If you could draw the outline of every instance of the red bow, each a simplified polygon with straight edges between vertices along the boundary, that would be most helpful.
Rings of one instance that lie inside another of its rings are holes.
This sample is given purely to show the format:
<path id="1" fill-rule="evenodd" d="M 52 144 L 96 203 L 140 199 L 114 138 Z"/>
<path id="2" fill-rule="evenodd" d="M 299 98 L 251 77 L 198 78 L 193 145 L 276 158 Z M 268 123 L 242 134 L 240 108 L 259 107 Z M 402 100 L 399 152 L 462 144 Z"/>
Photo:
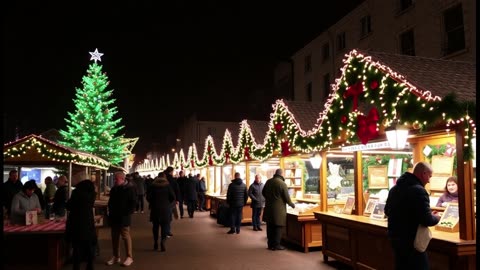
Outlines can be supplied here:
<path id="1" fill-rule="evenodd" d="M 208 160 L 209 166 L 211 166 L 213 165 L 213 160 L 211 156 L 209 156 L 209 162 Z"/>
<path id="2" fill-rule="evenodd" d="M 275 131 L 278 133 L 282 130 L 283 126 L 281 123 L 277 123 L 275 124 L 274 125 Z"/>
<path id="3" fill-rule="evenodd" d="M 249 147 L 245 147 L 244 154 L 244 156 L 246 160 L 250 160 Z"/>
<path id="4" fill-rule="evenodd" d="M 359 95 L 364 91 L 362 81 L 358 81 L 358 82 L 348 88 L 344 94 L 344 98 L 349 98 L 347 97 L 353 96 L 353 111 L 355 111 L 357 109 L 358 105 L 358 99 Z"/>
<path id="5" fill-rule="evenodd" d="M 377 122 L 379 119 L 379 117 L 377 109 L 373 107 L 367 116 L 361 115 L 357 115 L 358 127 L 357 131 L 357 135 L 362 143 L 362 144 L 366 144 L 369 140 L 374 138 L 378 136 L 377 126 Z"/>
<path id="6" fill-rule="evenodd" d="M 283 141 L 282 143 L 281 141 L 281 146 L 282 156 L 287 156 L 291 154 L 291 152 L 289 148 L 290 148 L 289 145 L 289 141 Z"/>

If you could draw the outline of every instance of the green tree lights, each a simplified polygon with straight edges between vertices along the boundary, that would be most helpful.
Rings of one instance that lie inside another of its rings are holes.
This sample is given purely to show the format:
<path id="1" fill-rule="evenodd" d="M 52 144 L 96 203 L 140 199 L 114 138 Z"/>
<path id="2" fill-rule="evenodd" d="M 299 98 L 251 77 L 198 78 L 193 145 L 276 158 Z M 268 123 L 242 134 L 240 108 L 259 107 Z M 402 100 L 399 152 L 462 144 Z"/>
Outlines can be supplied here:
<path id="1" fill-rule="evenodd" d="M 113 164 L 119 164 L 126 157 L 125 146 L 123 135 L 118 135 L 119 131 L 124 127 L 120 125 L 121 118 L 113 118 L 118 113 L 117 109 L 113 104 L 115 100 L 112 97 L 113 90 L 106 90 L 109 84 L 107 75 L 104 71 L 102 74 L 102 65 L 97 64 L 102 54 L 96 49 L 95 52 L 91 53 L 94 63 L 90 65 L 87 71 L 87 75 L 82 78 L 83 88 L 76 88 L 75 109 L 75 113 L 68 112 L 69 119 L 65 118 L 67 125 L 66 130 L 60 130 L 62 137 L 60 143 L 70 147 L 96 155 L 105 159 Z"/>

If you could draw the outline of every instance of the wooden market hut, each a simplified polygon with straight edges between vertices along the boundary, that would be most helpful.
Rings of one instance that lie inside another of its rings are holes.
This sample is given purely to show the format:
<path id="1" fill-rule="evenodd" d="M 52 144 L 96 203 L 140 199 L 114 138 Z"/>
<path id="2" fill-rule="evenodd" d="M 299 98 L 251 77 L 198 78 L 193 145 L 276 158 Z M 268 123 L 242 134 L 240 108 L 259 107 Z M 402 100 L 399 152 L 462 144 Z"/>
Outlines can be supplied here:
<path id="1" fill-rule="evenodd" d="M 110 163 L 103 159 L 94 155 L 68 147 L 64 146 L 35 134 L 31 134 L 15 141 L 4 144 L 3 150 L 4 156 L 4 165 L 13 166 L 19 168 L 23 167 L 40 166 L 66 167 L 66 171 L 68 171 L 68 184 L 70 188 L 76 184 L 76 182 L 92 175 L 98 175 L 95 179 L 97 187 L 100 187 L 100 170 L 106 170 L 110 167 Z"/>

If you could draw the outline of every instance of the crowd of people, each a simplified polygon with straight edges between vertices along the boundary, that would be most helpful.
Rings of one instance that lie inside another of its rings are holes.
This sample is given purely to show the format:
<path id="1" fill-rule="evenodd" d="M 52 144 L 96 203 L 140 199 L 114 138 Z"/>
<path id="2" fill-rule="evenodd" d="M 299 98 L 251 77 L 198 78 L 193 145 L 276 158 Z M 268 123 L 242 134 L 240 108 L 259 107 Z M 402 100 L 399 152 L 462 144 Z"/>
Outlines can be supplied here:
<path id="1" fill-rule="evenodd" d="M 152 224 L 153 249 L 166 252 L 166 239 L 172 236 L 172 219 L 184 217 L 183 205 L 186 204 L 188 218 L 194 218 L 195 211 L 205 211 L 205 193 L 207 189 L 204 177 L 199 174 L 186 176 L 181 170 L 175 178 L 173 167 L 168 167 L 154 178 L 140 176 L 138 172 L 127 174 L 121 171 L 115 173 L 113 186 L 110 190 L 107 210 L 108 222 L 111 231 L 112 257 L 105 263 L 108 265 L 121 264 L 129 267 L 134 261 L 130 229 L 133 213 L 144 213 L 147 207 L 150 212 L 149 220 Z M 16 170 L 10 170 L 8 179 L 4 184 L 1 198 L 11 224 L 25 225 L 25 216 L 27 211 L 45 212 L 46 218 L 51 214 L 64 217 L 68 212 L 66 227 L 66 238 L 71 244 L 73 252 L 72 259 L 74 270 L 78 270 L 83 259 L 87 261 L 87 269 L 92 269 L 97 239 L 93 210 L 96 196 L 95 184 L 87 178 L 77 183 L 70 197 L 68 195 L 67 178 L 63 175 L 54 180 L 50 177 L 45 177 L 45 188 L 43 193 L 34 180 L 30 180 L 22 184 Z M 398 179 L 396 184 L 389 192 L 385 208 L 385 212 L 388 217 L 388 234 L 391 241 L 395 257 L 395 264 L 398 269 L 415 265 L 427 270 L 428 260 L 425 252 L 416 251 L 412 246 L 418 225 L 433 226 L 439 222 L 439 214 L 430 210 L 428 193 L 424 188 L 432 176 L 432 168 L 427 162 L 419 162 L 414 167 L 412 173 L 406 172 Z M 249 197 L 251 201 L 253 231 L 262 231 L 262 221 L 266 223 L 267 247 L 271 250 L 285 250 L 280 244 L 282 231 L 286 225 L 286 204 L 295 209 L 295 205 L 291 200 L 283 175 L 283 169 L 277 169 L 272 178 L 263 183 L 260 175 L 255 175 L 254 181 L 248 188 L 237 171 L 228 187 L 226 199 L 229 209 L 231 227 L 227 234 L 240 234 L 243 209 Z M 454 202 L 458 200 L 456 177 L 451 177 L 446 180 L 445 192 L 437 204 L 445 208 L 445 202 Z M 122 263 L 120 253 L 120 239 L 124 241 L 125 257 Z"/>

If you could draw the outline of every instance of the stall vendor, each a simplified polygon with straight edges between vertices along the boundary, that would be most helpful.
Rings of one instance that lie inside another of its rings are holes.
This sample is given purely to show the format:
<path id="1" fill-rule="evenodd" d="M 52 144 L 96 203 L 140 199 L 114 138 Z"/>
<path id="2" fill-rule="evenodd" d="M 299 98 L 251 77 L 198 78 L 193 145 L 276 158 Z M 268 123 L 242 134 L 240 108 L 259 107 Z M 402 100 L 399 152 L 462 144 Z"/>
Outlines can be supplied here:
<path id="1" fill-rule="evenodd" d="M 458 202 L 458 192 L 457 177 L 453 176 L 452 176 L 448 178 L 446 182 L 444 194 L 440 197 L 436 205 L 438 207 L 446 207 L 448 202 Z"/>
<path id="2" fill-rule="evenodd" d="M 34 192 L 36 185 L 35 180 L 30 180 L 23 185 L 22 190 L 15 195 L 12 200 L 11 209 L 11 215 L 10 220 L 11 224 L 24 225 L 26 224 L 26 211 L 37 211 L 37 214 L 41 212 L 41 206 L 38 197 Z"/>

